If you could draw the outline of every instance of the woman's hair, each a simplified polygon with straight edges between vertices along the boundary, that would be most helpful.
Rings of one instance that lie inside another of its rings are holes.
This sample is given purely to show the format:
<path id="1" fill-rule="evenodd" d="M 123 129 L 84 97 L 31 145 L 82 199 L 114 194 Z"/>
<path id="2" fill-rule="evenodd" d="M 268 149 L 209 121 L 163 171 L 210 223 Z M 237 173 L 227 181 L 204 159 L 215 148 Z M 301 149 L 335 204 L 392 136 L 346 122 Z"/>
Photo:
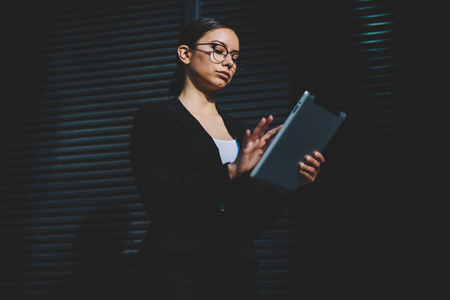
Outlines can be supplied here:
<path id="1" fill-rule="evenodd" d="M 228 28 L 235 31 L 230 25 L 223 21 L 214 18 L 204 17 L 195 20 L 185 26 L 181 33 L 178 45 L 186 45 L 193 49 L 198 40 L 208 32 L 215 29 L 220 28 Z M 178 96 L 180 94 L 184 84 L 185 76 L 185 70 L 184 65 L 179 58 L 177 53 L 176 60 L 178 67 L 174 74 L 174 80 L 171 82 L 170 89 L 171 94 Z"/>

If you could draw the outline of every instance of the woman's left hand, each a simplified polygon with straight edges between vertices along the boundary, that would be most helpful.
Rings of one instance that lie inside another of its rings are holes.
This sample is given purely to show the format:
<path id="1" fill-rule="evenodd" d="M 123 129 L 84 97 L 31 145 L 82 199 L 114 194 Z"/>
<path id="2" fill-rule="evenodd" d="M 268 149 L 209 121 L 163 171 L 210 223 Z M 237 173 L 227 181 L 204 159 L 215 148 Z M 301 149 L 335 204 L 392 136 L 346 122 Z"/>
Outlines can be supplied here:
<path id="1" fill-rule="evenodd" d="M 305 157 L 305 161 L 299 163 L 299 174 L 303 176 L 304 179 L 301 184 L 302 186 L 308 184 L 313 183 L 315 180 L 320 170 L 320 166 L 325 162 L 325 160 L 324 156 L 320 153 L 316 151 L 314 151 L 312 155 L 313 156 L 308 155 Z"/>

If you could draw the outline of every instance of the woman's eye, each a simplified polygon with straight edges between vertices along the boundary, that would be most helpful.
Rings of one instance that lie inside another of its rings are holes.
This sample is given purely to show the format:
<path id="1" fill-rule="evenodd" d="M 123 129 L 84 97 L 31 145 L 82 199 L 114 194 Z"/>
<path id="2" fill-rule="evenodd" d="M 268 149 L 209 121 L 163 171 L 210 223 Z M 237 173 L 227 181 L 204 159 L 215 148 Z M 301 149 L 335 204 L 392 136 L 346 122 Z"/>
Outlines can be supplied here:
<path id="1" fill-rule="evenodd" d="M 214 53 L 224 55 L 228 52 L 226 50 L 223 46 L 219 45 L 214 45 L 213 48 Z"/>

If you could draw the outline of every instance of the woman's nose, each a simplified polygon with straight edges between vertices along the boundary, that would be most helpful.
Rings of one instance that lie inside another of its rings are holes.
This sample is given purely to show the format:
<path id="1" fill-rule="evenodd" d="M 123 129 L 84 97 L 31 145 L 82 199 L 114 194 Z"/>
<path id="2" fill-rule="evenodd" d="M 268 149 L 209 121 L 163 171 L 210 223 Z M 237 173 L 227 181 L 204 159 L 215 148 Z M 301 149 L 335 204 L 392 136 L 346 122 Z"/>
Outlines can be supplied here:
<path id="1" fill-rule="evenodd" d="M 234 64 L 234 62 L 232 58 L 231 54 L 228 54 L 225 59 L 222 63 L 222 65 L 229 67 L 227 68 L 232 68 Z"/>

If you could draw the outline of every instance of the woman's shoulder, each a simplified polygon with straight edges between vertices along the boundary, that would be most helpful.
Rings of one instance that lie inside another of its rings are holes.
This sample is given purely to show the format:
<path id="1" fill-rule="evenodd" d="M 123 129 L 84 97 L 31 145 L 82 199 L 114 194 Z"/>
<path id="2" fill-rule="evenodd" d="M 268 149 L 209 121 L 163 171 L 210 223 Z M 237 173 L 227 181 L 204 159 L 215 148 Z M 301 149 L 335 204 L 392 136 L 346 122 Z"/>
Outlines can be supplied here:
<path id="1" fill-rule="evenodd" d="M 165 119 L 169 115 L 172 110 L 176 110 L 176 103 L 177 99 L 171 99 L 165 100 L 161 100 L 145 103 L 138 107 L 135 113 L 135 119 L 161 119 L 161 118 Z"/>
<path id="2" fill-rule="evenodd" d="M 167 107 L 167 103 L 172 100 L 165 100 L 163 101 L 158 101 L 150 102 L 140 105 L 135 112 L 134 116 L 133 125 L 134 128 L 150 128 L 157 127 L 167 119 L 168 111 Z"/>
<path id="3" fill-rule="evenodd" d="M 159 100 L 159 101 L 150 102 L 140 105 L 137 109 L 137 114 L 146 114 L 158 112 L 162 110 L 167 102 L 168 102 L 168 100 L 164 100 L 164 101 Z"/>

